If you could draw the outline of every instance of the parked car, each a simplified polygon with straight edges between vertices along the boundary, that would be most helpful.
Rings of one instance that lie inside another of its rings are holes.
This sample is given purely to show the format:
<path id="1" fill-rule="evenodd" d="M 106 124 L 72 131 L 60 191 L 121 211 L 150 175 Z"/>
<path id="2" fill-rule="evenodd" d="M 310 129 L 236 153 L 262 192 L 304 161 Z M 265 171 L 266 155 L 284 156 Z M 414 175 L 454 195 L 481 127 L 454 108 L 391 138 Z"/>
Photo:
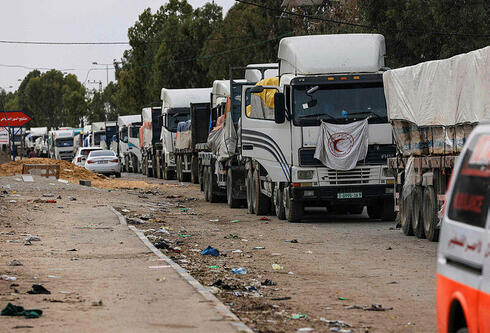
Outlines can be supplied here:
<path id="1" fill-rule="evenodd" d="M 98 173 L 110 175 L 114 175 L 119 178 L 121 175 L 121 168 L 119 159 L 112 150 L 97 150 L 95 151 L 91 151 L 87 157 L 84 167 L 89 170 Z"/>
<path id="2" fill-rule="evenodd" d="M 437 297 L 437 312 L 438 332 L 443 333 L 490 333 L 490 216 L 489 212 L 490 190 L 490 122 L 476 127 L 470 136 L 456 164 L 449 189 L 443 218 L 438 252 Z"/>
<path id="3" fill-rule="evenodd" d="M 79 147 L 73 160 L 72 159 L 72 163 L 78 166 L 83 167 L 84 167 L 85 163 L 87 157 L 91 151 L 99 150 L 103 150 L 102 149 L 101 147 Z"/>

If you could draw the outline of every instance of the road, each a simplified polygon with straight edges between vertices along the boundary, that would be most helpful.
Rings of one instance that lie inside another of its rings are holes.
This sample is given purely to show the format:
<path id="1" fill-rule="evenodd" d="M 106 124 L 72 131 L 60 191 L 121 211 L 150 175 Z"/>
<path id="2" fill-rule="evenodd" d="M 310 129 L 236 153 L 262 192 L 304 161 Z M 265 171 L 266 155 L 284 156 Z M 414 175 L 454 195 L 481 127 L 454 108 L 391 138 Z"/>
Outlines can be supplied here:
<path id="1" fill-rule="evenodd" d="M 225 203 L 210 204 L 204 201 L 197 185 L 150 179 L 140 175 L 124 174 L 123 181 L 144 180 L 154 184 L 154 188 L 109 191 L 97 189 L 81 190 L 79 186 L 66 186 L 61 197 L 75 196 L 77 201 L 63 203 L 56 216 L 50 216 L 43 205 L 39 204 L 45 213 L 30 212 L 25 216 L 19 213 L 24 208 L 11 202 L 2 213 L 2 249 L 22 232 L 34 230 L 50 241 L 32 247 L 16 244 L 19 253 L 9 247 L 2 254 L 5 274 L 30 275 L 21 288 L 35 282 L 32 276 L 41 270 L 44 275 L 62 275 L 60 279 L 43 279 L 47 286 L 57 290 L 77 290 L 74 295 L 61 298 L 66 303 L 39 302 L 25 295 L 14 295 L 2 284 L 0 301 L 25 302 L 25 306 L 47 306 L 45 323 L 39 331 L 62 331 L 67 323 L 73 328 L 93 328 L 92 320 L 113 323 L 109 328 L 134 331 L 210 331 L 209 325 L 220 322 L 209 308 L 204 310 L 203 321 L 191 322 L 200 310 L 178 305 L 179 298 L 189 298 L 199 305 L 199 297 L 180 293 L 185 284 L 179 285 L 169 294 L 157 280 L 163 274 L 147 269 L 156 258 L 143 248 L 136 237 L 112 224 L 104 225 L 113 218 L 98 211 L 112 205 L 123 214 L 154 243 L 163 248 L 162 252 L 169 256 L 212 292 L 248 326 L 258 332 L 292 332 L 300 328 L 312 328 L 319 333 L 343 325 L 326 321 L 341 321 L 351 326 L 342 328 L 354 332 L 435 332 L 435 276 L 437 244 L 403 235 L 393 223 L 369 220 L 366 215 L 334 216 L 319 211 L 313 220 L 303 223 L 289 223 L 268 215 L 263 221 L 259 216 L 247 214 L 245 209 L 229 209 Z M 36 198 L 51 187 L 30 191 L 24 186 L 17 201 Z M 89 221 L 102 218 L 101 226 L 111 230 L 74 229 L 75 226 L 100 225 Z M 202 256 L 201 251 L 208 246 L 219 249 L 220 257 Z M 19 269 L 4 265 L 13 258 L 28 262 Z M 78 261 L 69 260 L 77 256 L 90 259 L 86 269 L 81 269 Z M 247 274 L 234 275 L 231 269 L 245 267 Z M 90 306 L 100 298 L 105 302 L 101 308 Z M 33 331 L 40 327 L 32 320 L 27 323 L 35 326 Z M 368 311 L 364 309 L 380 309 L 376 304 L 386 311 Z M 72 268 L 65 271 L 48 270 L 57 268 Z M 73 247 L 81 252 L 65 252 Z M 50 262 L 54 258 L 65 258 L 61 261 Z M 111 318 L 112 310 L 120 315 Z M 273 269 L 273 263 L 280 266 L 278 270 Z M 7 233 L 14 230 L 15 237 Z M 78 303 L 76 294 L 83 300 Z M 20 323 L 19 318 L 9 319 Z M 38 255 L 31 258 L 32 251 Z"/>

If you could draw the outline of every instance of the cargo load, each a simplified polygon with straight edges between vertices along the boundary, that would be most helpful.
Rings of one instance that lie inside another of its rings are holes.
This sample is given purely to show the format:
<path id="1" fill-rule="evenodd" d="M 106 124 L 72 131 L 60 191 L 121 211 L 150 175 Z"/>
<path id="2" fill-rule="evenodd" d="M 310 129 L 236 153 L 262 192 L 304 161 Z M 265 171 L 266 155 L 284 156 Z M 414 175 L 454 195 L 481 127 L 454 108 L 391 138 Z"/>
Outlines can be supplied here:
<path id="1" fill-rule="evenodd" d="M 383 78 L 389 120 L 393 126 L 393 132 L 399 149 L 404 156 L 447 155 L 459 153 L 475 125 L 481 121 L 490 120 L 490 47 L 481 49 L 447 59 L 426 62 L 413 66 L 390 70 L 384 73 Z"/>

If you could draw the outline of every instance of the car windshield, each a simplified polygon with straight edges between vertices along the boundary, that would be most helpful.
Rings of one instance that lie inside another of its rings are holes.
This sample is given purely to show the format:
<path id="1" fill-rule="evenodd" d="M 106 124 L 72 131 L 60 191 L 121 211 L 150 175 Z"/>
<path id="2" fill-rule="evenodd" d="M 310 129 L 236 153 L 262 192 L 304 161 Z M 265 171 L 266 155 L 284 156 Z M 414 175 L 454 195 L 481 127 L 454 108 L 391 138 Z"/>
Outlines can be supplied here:
<path id="1" fill-rule="evenodd" d="M 90 153 L 91 152 L 98 150 L 96 149 L 83 149 L 82 151 L 81 149 L 80 155 L 84 156 L 88 156 Z"/>
<path id="2" fill-rule="evenodd" d="M 90 152 L 89 157 L 102 157 L 115 156 L 114 152 L 107 150 L 102 150 L 98 151 L 94 151 Z"/>
<path id="3" fill-rule="evenodd" d="M 69 147 L 73 146 L 73 138 L 59 138 L 55 140 L 56 147 Z"/>
<path id="4" fill-rule="evenodd" d="M 387 122 L 387 116 L 386 104 L 382 81 L 374 83 L 358 83 L 334 85 L 300 86 L 295 86 L 293 92 L 293 99 L 294 121 L 296 125 L 318 125 L 321 120 L 336 123 L 346 123 L 370 117 L 373 122 Z"/>
<path id="5" fill-rule="evenodd" d="M 172 132 L 176 132 L 178 123 L 181 122 L 186 121 L 190 119 L 190 109 L 188 108 L 182 108 L 169 113 L 168 112 L 167 121 L 167 129 Z"/>

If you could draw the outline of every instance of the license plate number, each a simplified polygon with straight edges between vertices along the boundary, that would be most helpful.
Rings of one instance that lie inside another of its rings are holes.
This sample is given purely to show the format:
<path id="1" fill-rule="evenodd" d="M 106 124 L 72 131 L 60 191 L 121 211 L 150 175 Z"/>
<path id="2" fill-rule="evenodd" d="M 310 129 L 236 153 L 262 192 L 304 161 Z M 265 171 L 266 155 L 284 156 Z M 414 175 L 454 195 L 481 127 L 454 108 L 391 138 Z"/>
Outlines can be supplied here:
<path id="1" fill-rule="evenodd" d="M 338 199 L 349 199 L 358 198 L 362 198 L 362 192 L 354 192 L 350 193 L 338 193 L 337 196 Z"/>
<path id="2" fill-rule="evenodd" d="M 109 162 L 107 161 L 98 161 L 99 164 L 106 164 Z"/>

